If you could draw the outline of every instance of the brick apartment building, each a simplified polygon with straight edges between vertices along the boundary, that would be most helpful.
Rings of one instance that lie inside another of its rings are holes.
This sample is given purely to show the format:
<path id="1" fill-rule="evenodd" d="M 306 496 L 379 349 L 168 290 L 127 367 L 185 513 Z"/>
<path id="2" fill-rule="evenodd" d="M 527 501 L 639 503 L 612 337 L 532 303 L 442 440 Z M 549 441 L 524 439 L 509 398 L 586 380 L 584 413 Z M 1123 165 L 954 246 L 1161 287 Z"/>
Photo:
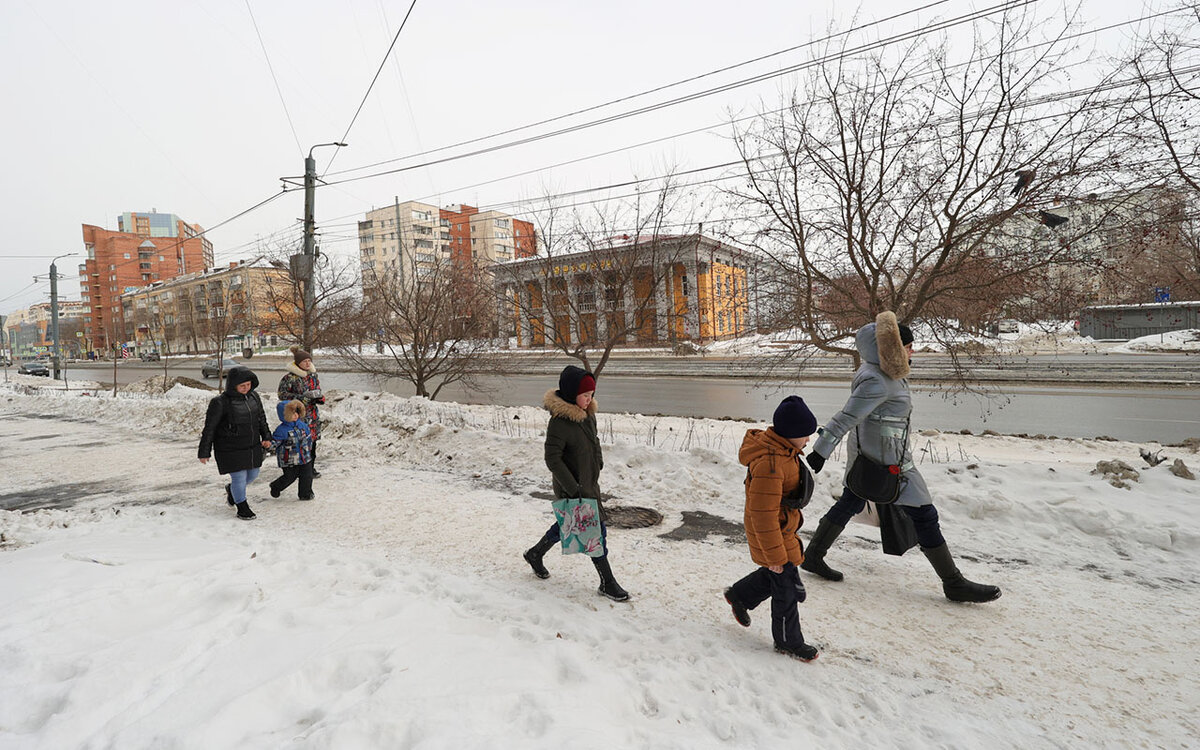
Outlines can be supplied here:
<path id="1" fill-rule="evenodd" d="M 126 291 L 185 274 L 200 271 L 213 265 L 213 249 L 199 225 L 189 224 L 173 214 L 127 212 L 118 218 L 118 232 L 87 224 L 81 225 L 87 260 L 79 266 L 81 301 L 85 307 L 83 319 L 84 343 L 86 349 L 102 353 L 123 342 L 124 325 L 121 296 Z"/>
<path id="2" fill-rule="evenodd" d="M 370 211 L 358 225 L 362 276 L 369 295 L 372 278 L 393 279 L 405 284 L 409 275 L 445 259 L 460 267 L 473 263 L 485 268 L 496 262 L 532 257 L 538 251 L 533 224 L 496 211 L 479 211 L 476 207 L 460 204 L 440 208 L 416 201 L 399 202 L 397 197 L 393 205 Z"/>

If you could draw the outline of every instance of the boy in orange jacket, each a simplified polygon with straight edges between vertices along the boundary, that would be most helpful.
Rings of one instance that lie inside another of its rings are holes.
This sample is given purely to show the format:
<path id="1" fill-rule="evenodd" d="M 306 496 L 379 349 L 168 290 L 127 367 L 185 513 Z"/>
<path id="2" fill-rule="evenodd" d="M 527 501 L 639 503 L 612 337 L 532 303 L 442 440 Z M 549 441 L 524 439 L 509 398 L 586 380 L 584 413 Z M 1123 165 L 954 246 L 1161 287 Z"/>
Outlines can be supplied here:
<path id="1" fill-rule="evenodd" d="M 797 569 L 803 559 L 803 551 L 796 533 L 803 521 L 801 510 L 812 497 L 814 479 L 800 456 L 810 437 L 817 429 L 817 420 L 799 396 L 789 396 L 782 401 L 774 412 L 772 426 L 765 430 L 751 429 L 746 432 L 739 453 L 739 462 L 747 466 L 745 515 L 744 522 L 752 558 L 760 567 L 725 590 L 725 598 L 739 624 L 748 628 L 751 622 L 749 612 L 769 597 L 771 601 L 772 631 L 776 651 L 804 661 L 817 659 L 818 649 L 804 642 L 797 605 L 807 597 Z"/>

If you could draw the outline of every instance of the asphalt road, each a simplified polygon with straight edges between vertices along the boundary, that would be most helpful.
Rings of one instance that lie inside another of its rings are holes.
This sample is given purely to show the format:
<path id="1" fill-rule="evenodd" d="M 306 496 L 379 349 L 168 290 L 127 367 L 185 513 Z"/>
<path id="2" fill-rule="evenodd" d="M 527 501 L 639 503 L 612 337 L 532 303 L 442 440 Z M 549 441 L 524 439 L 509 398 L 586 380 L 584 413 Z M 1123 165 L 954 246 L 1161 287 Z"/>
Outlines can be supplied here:
<path id="1" fill-rule="evenodd" d="M 1007 376 L 982 383 L 989 395 L 957 394 L 934 382 L 917 378 L 914 383 L 914 429 L 963 430 L 1082 437 L 1107 436 L 1130 441 L 1174 443 L 1200 435 L 1200 379 L 1185 374 L 1200 366 L 1200 357 L 1184 355 L 1072 355 L 1007 363 L 1000 371 Z M 754 376 L 730 377 L 725 360 L 688 357 L 618 359 L 602 376 L 598 397 L 604 410 L 662 415 L 765 420 L 781 396 L 797 392 L 811 405 L 819 420 L 825 420 L 844 405 L 851 374 L 847 367 L 820 377 L 805 370 L 800 378 L 784 381 L 764 379 L 761 369 Z M 438 396 L 438 400 L 513 406 L 539 403 L 565 361 L 529 362 L 538 373 L 483 377 L 480 387 L 449 386 Z M 407 396 L 414 394 L 409 384 L 392 380 L 381 385 L 360 374 L 322 367 L 321 378 L 324 389 L 382 390 Z M 258 372 L 264 388 L 272 391 L 284 367 L 282 357 L 257 357 L 247 363 Z M 162 372 L 162 366 L 127 361 L 117 367 L 117 382 L 124 385 Z M 112 367 L 71 368 L 69 378 L 112 382 Z M 198 361 L 170 365 L 169 373 L 200 379 Z M 934 361 L 939 355 L 921 355 L 913 364 L 918 376 L 945 364 Z M 635 373 L 639 370 L 673 375 Z"/>

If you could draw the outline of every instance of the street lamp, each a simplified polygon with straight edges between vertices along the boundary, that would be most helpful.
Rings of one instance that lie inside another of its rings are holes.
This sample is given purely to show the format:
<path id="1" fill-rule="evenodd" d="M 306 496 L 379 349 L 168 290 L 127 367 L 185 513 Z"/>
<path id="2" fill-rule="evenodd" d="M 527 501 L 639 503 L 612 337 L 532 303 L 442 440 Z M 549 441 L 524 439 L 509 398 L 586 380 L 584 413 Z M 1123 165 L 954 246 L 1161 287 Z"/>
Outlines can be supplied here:
<path id="1" fill-rule="evenodd" d="M 57 256 L 53 258 L 49 268 L 50 274 L 51 315 L 52 351 L 53 379 L 59 379 L 61 372 L 61 359 L 59 339 L 59 320 L 57 286 L 58 277 L 56 263 L 58 259 L 76 256 L 75 252 Z"/>
<path id="2" fill-rule="evenodd" d="M 313 309 L 315 305 L 314 273 L 315 257 L 315 228 L 314 213 L 316 173 L 316 166 L 313 152 L 316 148 L 328 146 L 345 147 L 348 143 L 338 142 L 329 142 L 312 146 L 305 160 L 304 186 L 305 194 L 305 203 L 303 243 L 303 257 L 301 261 L 292 263 L 293 275 L 304 283 L 303 345 L 307 351 L 311 351 L 313 342 L 311 328 Z"/>

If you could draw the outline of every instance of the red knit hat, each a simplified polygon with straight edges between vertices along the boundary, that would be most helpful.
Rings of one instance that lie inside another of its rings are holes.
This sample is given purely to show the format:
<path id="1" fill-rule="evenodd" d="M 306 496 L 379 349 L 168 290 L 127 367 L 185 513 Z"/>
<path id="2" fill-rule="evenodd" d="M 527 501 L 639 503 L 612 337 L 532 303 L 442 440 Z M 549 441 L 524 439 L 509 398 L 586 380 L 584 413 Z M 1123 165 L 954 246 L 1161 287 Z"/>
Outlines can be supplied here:
<path id="1" fill-rule="evenodd" d="M 593 392 L 596 390 L 596 381 L 593 375 L 589 374 L 585 374 L 580 381 L 577 390 L 577 395 L 582 393 Z"/>

